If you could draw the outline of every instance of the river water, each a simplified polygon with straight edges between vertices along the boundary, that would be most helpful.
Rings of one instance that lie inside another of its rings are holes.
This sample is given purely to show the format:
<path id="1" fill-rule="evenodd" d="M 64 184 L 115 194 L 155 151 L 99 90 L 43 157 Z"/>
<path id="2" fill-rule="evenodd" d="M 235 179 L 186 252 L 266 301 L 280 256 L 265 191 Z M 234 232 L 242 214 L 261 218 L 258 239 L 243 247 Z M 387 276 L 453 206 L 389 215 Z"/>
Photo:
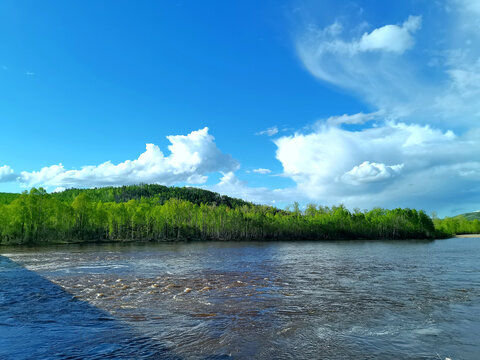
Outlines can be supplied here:
<path id="1" fill-rule="evenodd" d="M 0 359 L 236 359 L 480 359 L 480 238 L 431 241 L 366 241 L 254 243 L 238 242 L 84 245 L 55 246 L 32 248 L 0 247 Z"/>

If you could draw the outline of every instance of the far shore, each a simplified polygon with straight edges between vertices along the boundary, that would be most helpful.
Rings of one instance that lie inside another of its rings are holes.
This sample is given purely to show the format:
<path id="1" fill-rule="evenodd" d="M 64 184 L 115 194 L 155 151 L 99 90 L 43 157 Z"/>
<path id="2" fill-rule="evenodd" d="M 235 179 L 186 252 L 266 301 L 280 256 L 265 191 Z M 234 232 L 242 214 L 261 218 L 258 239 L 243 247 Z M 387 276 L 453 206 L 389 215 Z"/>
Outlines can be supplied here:
<path id="1" fill-rule="evenodd" d="M 480 238 L 480 234 L 461 234 L 459 235 L 455 235 L 456 238 Z"/>

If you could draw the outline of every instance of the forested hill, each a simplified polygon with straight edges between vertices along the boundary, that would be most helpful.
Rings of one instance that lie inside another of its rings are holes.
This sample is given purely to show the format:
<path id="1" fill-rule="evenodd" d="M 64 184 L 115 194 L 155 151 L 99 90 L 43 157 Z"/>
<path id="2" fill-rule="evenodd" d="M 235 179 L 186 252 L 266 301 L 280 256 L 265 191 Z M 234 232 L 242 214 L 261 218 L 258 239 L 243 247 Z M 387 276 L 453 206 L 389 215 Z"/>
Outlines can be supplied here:
<path id="1" fill-rule="evenodd" d="M 31 189 L 29 193 L 20 194 L 8 204 L 0 204 L 0 244 L 62 243 L 92 241 L 166 241 L 182 239 L 203 240 L 290 240 L 367 239 L 431 239 L 438 236 L 432 221 L 424 212 L 411 209 L 397 209 L 389 210 L 376 208 L 369 211 L 350 211 L 343 206 L 326 207 L 310 204 L 303 212 L 296 203 L 291 210 L 280 210 L 269 206 L 255 205 L 199 189 L 169 188 L 152 185 L 145 186 L 83 190 L 71 190 L 56 194 L 49 194 L 43 189 Z"/>
<path id="2" fill-rule="evenodd" d="M 480 234 L 480 212 L 473 212 L 459 215 L 452 217 L 446 217 L 442 219 L 435 218 L 434 221 L 435 226 L 438 230 L 448 234 Z"/>
<path id="3" fill-rule="evenodd" d="M 459 217 L 463 217 L 468 220 L 480 220 L 480 211 L 476 211 L 476 212 L 467 213 L 460 215 L 456 216 Z"/>
<path id="4" fill-rule="evenodd" d="M 251 206 L 252 204 L 240 199 L 233 198 L 203 189 L 187 187 L 170 187 L 153 184 L 148 185 L 136 185 L 117 187 L 108 187 L 88 189 L 68 189 L 62 192 L 54 193 L 51 196 L 63 202 L 71 203 L 79 194 L 85 194 L 89 201 L 112 202 L 126 202 L 130 200 L 139 200 L 142 198 L 154 198 L 160 205 L 171 199 L 185 200 L 198 205 L 202 204 L 211 205 L 224 205 L 231 208 L 238 207 L 246 205 Z M 22 194 L 0 193 L 0 204 L 9 204 Z"/>
<path id="5" fill-rule="evenodd" d="M 95 241 L 159 241 L 183 239 L 208 240 L 280 240 L 377 239 L 430 239 L 458 234 L 480 232 L 480 219 L 469 220 L 464 216 L 433 220 L 423 212 L 412 209 L 385 209 L 375 208 L 369 211 L 350 211 L 343 206 L 324 207 L 312 204 L 301 210 L 296 202 L 291 210 L 281 210 L 268 206 L 257 205 L 202 189 L 170 187 L 158 185 L 139 185 L 135 186 L 111 187 L 93 189 L 71 189 L 58 193 L 49 194 L 41 188 L 18 194 L 0 193 L 0 244 L 22 244 Z"/>
<path id="6" fill-rule="evenodd" d="M 17 198 L 19 198 L 21 194 L 15 193 L 6 193 L 0 192 L 0 204 L 8 204 L 10 203 Z"/>

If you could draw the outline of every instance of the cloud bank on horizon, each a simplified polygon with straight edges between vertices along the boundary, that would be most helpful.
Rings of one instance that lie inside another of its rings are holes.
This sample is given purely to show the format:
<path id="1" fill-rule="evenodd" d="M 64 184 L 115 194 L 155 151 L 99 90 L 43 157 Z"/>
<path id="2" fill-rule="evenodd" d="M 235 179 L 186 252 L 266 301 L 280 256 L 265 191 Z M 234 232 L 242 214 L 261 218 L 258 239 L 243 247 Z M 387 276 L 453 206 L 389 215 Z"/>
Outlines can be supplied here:
<path id="1" fill-rule="evenodd" d="M 239 165 L 230 155 L 224 154 L 216 147 L 213 136 L 208 133 L 208 128 L 204 128 L 185 135 L 168 136 L 170 155 L 166 157 L 158 146 L 153 144 L 146 144 L 146 151 L 139 155 L 138 159 L 125 161 L 116 165 L 108 161 L 95 166 L 85 166 L 78 170 L 66 170 L 62 164 L 48 166 L 36 171 L 29 172 L 23 171 L 17 174 L 7 165 L 0 167 L 0 181 L 11 181 L 16 180 L 26 187 L 41 186 L 61 188 L 78 187 L 88 187 L 117 186 L 144 183 L 158 183 L 168 185 L 173 185 L 178 183 L 203 184 L 207 179 L 206 175 L 212 172 L 228 172 L 237 170 Z"/>
<path id="2" fill-rule="evenodd" d="M 207 128 L 194 131 L 187 135 L 168 136 L 170 155 L 165 156 L 157 145 L 147 144 L 146 151 L 134 160 L 127 160 L 116 165 L 109 162 L 68 171 L 62 164 L 47 166 L 37 171 L 16 173 L 8 165 L 0 166 L 0 181 L 19 181 L 23 186 L 86 187 L 143 183 L 180 184 L 199 184 L 206 188 L 259 203 L 284 204 L 295 201 L 319 203 L 329 205 L 342 203 L 351 208 L 392 207 L 413 207 L 436 210 L 446 215 L 477 208 L 480 201 L 480 46 L 480 0 L 448 0 L 444 2 L 432 2 L 425 13 L 414 12 L 392 23 L 370 25 L 363 17 L 368 10 L 356 11 L 355 16 L 345 13 L 334 14 L 332 22 L 323 24 L 311 19 L 302 21 L 295 38 L 295 48 L 299 59 L 307 71 L 321 82 L 328 83 L 362 100 L 371 111 L 354 114 L 333 114 L 289 135 L 279 135 L 278 126 L 273 126 L 256 134 L 270 136 L 276 147 L 275 157 L 282 164 L 283 172 L 275 175 L 293 179 L 295 186 L 284 188 L 252 187 L 238 177 L 239 162 L 218 149 Z M 220 181 L 213 185 L 206 185 L 210 173 L 222 173 Z M 260 176 L 272 176 L 267 165 L 252 171 Z M 311 12 L 307 4 L 296 12 Z"/>

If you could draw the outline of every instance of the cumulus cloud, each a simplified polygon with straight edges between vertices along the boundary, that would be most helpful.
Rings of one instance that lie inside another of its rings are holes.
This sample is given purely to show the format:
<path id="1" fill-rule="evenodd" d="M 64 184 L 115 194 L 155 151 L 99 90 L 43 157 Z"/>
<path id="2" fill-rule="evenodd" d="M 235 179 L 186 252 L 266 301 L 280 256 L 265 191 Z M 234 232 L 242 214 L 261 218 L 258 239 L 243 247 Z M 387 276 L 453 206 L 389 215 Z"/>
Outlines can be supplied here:
<path id="1" fill-rule="evenodd" d="M 11 167 L 7 165 L 2 165 L 4 166 L 0 166 L 0 182 L 9 182 L 14 181 L 17 177 L 18 175 L 14 173 L 14 171 Z"/>
<path id="2" fill-rule="evenodd" d="M 263 168 L 260 168 L 252 170 L 254 173 L 263 174 L 267 174 L 271 173 L 271 170 L 269 169 Z"/>
<path id="3" fill-rule="evenodd" d="M 327 124 L 305 134 L 297 133 L 291 136 L 285 136 L 275 140 L 277 147 L 276 157 L 282 164 L 284 170 L 283 175 L 296 181 L 298 192 L 305 194 L 312 201 L 333 204 L 343 203 L 352 207 L 392 206 L 392 204 L 401 204 L 405 206 L 416 207 L 425 200 L 422 206 L 431 206 L 432 198 L 427 202 L 425 197 L 436 191 L 436 203 L 446 207 L 453 193 L 464 201 L 480 201 L 480 184 L 476 183 L 480 178 L 480 161 L 476 160 L 472 161 L 472 154 L 480 153 L 480 142 L 469 133 L 459 137 L 451 131 L 443 131 L 427 125 L 409 124 L 401 122 L 387 121 L 380 125 L 363 129 L 359 131 L 352 131 Z"/>
<path id="4" fill-rule="evenodd" d="M 247 182 L 241 180 L 232 172 L 224 173 L 218 184 L 207 188 L 216 192 L 234 197 L 240 198 L 256 203 L 271 203 L 273 199 L 266 197 L 265 194 L 270 192 L 271 190 L 267 188 L 261 188 L 263 187 L 255 188 L 249 187 Z"/>
<path id="5" fill-rule="evenodd" d="M 344 182 L 348 184 L 355 185 L 359 185 L 363 183 L 377 182 L 389 179 L 395 176 L 400 172 L 404 165 L 405 164 L 399 164 L 390 166 L 380 163 L 371 163 L 368 161 L 366 161 L 361 164 L 352 168 L 352 169 L 341 176 L 340 179 Z"/>
<path id="6" fill-rule="evenodd" d="M 254 203 L 283 207 L 295 201 L 306 199 L 304 195 L 295 188 L 285 188 L 273 189 L 266 187 L 252 187 L 248 185 L 248 182 L 238 179 L 234 172 L 224 173 L 218 184 L 204 187 L 210 190 L 233 197 L 241 198 Z"/>
<path id="7" fill-rule="evenodd" d="M 394 25 L 390 24 L 374 29 L 370 32 L 365 32 L 360 37 L 349 39 L 343 39 L 341 36 L 344 29 L 343 25 L 337 21 L 323 29 L 311 27 L 307 37 L 301 40 L 308 42 L 302 45 L 315 46 L 314 50 L 317 56 L 328 53 L 333 53 L 351 56 L 363 52 L 388 52 L 402 54 L 413 47 L 415 43 L 413 34 L 421 28 L 422 16 L 410 16 L 402 25 Z"/>
<path id="8" fill-rule="evenodd" d="M 158 183 L 168 185 L 179 183 L 200 184 L 205 182 L 209 173 L 222 171 L 226 172 L 236 170 L 240 164 L 229 155 L 224 154 L 218 149 L 214 141 L 214 137 L 208 133 L 208 127 L 185 135 L 166 136 L 171 143 L 168 147 L 171 155 L 165 156 L 158 146 L 153 144 L 146 144 L 146 150 L 136 160 L 127 160 L 118 164 L 114 164 L 109 161 L 93 166 L 85 166 L 78 170 L 68 170 L 61 164 L 44 167 L 38 171 L 29 172 L 25 171 L 21 172 L 19 180 L 24 186 L 86 187 L 144 183 Z"/>
<path id="9" fill-rule="evenodd" d="M 370 32 L 364 32 L 361 37 L 345 40 L 340 37 L 344 29 L 342 25 L 337 21 L 323 29 L 311 28 L 314 31 L 308 36 L 314 36 L 314 39 L 307 39 L 316 41 L 316 55 L 320 55 L 323 53 L 334 53 L 351 56 L 363 52 L 368 52 L 381 51 L 402 54 L 413 47 L 415 43 L 413 34 L 421 28 L 422 16 L 410 16 L 402 25 L 394 25 L 390 24 L 375 29 Z M 308 45 L 314 45 L 313 42 Z"/>
<path id="10" fill-rule="evenodd" d="M 360 40 L 351 44 L 354 50 L 363 51 L 387 51 L 402 54 L 407 50 L 412 48 L 415 42 L 412 34 L 420 29 L 422 20 L 421 16 L 410 16 L 401 26 L 395 25 L 388 25 L 375 29 L 370 33 L 364 33 Z"/>

